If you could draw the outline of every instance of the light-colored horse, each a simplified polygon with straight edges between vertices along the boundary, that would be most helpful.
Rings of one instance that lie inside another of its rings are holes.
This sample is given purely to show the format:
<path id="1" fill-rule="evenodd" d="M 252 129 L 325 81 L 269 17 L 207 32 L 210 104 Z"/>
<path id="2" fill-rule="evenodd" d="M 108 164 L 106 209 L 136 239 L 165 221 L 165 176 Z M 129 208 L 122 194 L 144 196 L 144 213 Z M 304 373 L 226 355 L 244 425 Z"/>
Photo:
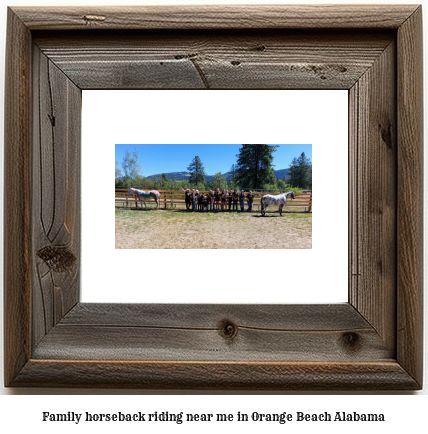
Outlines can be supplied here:
<path id="1" fill-rule="evenodd" d="M 153 198 L 156 202 L 156 208 L 157 210 L 160 203 L 160 194 L 159 192 L 154 190 L 150 191 L 146 191 L 133 188 L 129 188 L 129 194 L 135 196 L 140 200 L 140 205 L 142 209 L 142 204 L 143 202 L 146 209 L 148 207 L 147 206 L 145 202 L 145 199 Z"/>
<path id="2" fill-rule="evenodd" d="M 280 214 L 282 217 L 282 210 L 286 203 L 289 198 L 295 199 L 295 195 L 294 191 L 290 191 L 279 195 L 264 195 L 261 199 L 261 213 L 264 217 L 267 206 L 270 204 L 278 205 Z"/>

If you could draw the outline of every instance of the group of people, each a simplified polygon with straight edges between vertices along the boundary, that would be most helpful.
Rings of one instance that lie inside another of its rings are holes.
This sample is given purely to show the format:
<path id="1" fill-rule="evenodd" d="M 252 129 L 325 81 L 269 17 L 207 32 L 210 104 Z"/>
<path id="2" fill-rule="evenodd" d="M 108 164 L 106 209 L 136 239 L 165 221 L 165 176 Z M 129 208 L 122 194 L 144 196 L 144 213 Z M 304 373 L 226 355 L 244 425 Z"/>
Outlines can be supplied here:
<path id="1" fill-rule="evenodd" d="M 206 212 L 211 211 L 224 211 L 228 209 L 228 211 L 238 211 L 238 201 L 240 206 L 241 212 L 245 211 L 244 207 L 245 205 L 245 199 L 247 199 L 248 208 L 247 211 L 251 212 L 253 204 L 254 196 L 251 190 L 246 194 L 242 189 L 240 193 L 236 189 L 228 191 L 224 188 L 221 192 L 218 187 L 215 191 L 211 190 L 207 194 L 194 189 L 191 192 L 190 189 L 185 190 L 182 186 L 181 188 L 185 193 L 185 199 L 186 209 L 194 211 Z"/>

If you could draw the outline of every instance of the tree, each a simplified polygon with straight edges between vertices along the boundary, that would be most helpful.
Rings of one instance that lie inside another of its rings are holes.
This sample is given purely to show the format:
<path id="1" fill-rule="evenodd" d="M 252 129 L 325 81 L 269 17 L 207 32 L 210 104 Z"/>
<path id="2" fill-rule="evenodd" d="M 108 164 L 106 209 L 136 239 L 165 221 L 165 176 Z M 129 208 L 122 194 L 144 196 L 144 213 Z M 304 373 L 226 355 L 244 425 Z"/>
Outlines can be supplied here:
<path id="1" fill-rule="evenodd" d="M 123 159 L 122 166 L 124 174 L 124 178 L 128 180 L 136 178 L 140 173 L 142 169 L 138 161 L 139 156 L 139 152 L 136 147 L 132 152 L 127 149 L 125 151 L 125 155 Z"/>
<path id="2" fill-rule="evenodd" d="M 235 164 L 233 164 L 230 169 L 229 172 L 229 179 L 227 182 L 228 187 L 229 189 L 233 189 L 238 188 L 237 171 L 237 165 Z"/>
<path id="3" fill-rule="evenodd" d="M 243 144 L 239 151 L 237 163 L 235 167 L 235 178 L 239 185 L 243 188 L 261 189 L 266 184 L 275 183 L 276 179 L 274 172 L 272 163 L 273 159 L 272 153 L 275 152 L 278 145 L 254 144 Z"/>
<path id="4" fill-rule="evenodd" d="M 168 181 L 167 175 L 164 173 L 162 173 L 160 177 L 160 184 L 163 190 L 164 189 L 165 189 L 167 185 Z"/>
<path id="5" fill-rule="evenodd" d="M 286 184 L 283 180 L 279 179 L 277 179 L 276 184 L 278 190 L 282 192 L 285 192 L 286 188 Z"/>
<path id="6" fill-rule="evenodd" d="M 291 163 L 288 172 L 288 181 L 291 186 L 300 188 L 305 189 L 312 187 L 312 164 L 309 158 L 306 157 L 303 151 L 299 158 L 294 158 Z"/>
<path id="7" fill-rule="evenodd" d="M 120 178 L 121 178 L 122 174 L 122 172 L 119 168 L 118 165 L 119 167 L 119 163 L 116 159 L 115 161 L 115 178 L 116 180 Z"/>
<path id="8" fill-rule="evenodd" d="M 142 178 L 141 183 L 141 189 L 150 190 L 154 189 L 153 182 L 154 181 L 150 178 Z"/>
<path id="9" fill-rule="evenodd" d="M 122 178 L 122 172 L 119 168 L 119 163 L 116 159 L 115 162 L 115 186 L 118 187 L 123 185 Z"/>
<path id="10" fill-rule="evenodd" d="M 225 175 L 224 177 L 221 172 L 219 172 L 214 175 L 214 179 L 212 184 L 212 188 L 215 190 L 217 188 L 219 188 L 219 190 L 225 189 L 227 187 L 227 183 Z"/>
<path id="11" fill-rule="evenodd" d="M 190 176 L 189 180 L 191 184 L 197 185 L 204 184 L 205 180 L 205 176 L 206 174 L 204 168 L 200 159 L 199 156 L 195 156 L 191 163 L 190 164 L 186 169 L 190 172 Z"/>
<path id="12" fill-rule="evenodd" d="M 229 172 L 230 176 L 230 180 L 233 180 L 231 181 L 236 182 L 237 170 L 237 168 L 235 164 L 234 163 L 231 167 Z"/>

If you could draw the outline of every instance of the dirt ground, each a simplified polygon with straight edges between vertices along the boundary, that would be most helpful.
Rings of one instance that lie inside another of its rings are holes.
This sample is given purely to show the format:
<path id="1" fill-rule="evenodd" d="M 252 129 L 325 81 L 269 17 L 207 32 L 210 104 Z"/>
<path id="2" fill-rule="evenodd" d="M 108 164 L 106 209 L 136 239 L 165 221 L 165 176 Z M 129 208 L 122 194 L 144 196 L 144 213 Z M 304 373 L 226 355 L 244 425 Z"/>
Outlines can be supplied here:
<path id="1" fill-rule="evenodd" d="M 120 207 L 115 208 L 115 249 L 312 249 L 312 213 L 305 213 L 303 209 L 294 208 L 284 211 L 281 218 L 277 209 L 268 210 L 265 217 L 260 216 L 260 212 L 217 212 L 190 212 L 184 209 L 167 210 L 148 207 L 148 209 L 127 209 Z"/>

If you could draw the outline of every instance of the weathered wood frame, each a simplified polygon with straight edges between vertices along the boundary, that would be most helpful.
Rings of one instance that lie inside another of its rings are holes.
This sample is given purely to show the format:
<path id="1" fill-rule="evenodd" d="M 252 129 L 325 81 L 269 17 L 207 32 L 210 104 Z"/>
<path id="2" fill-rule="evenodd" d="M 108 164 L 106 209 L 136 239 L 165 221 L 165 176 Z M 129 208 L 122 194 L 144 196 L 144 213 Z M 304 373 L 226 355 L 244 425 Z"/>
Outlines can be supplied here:
<path id="1" fill-rule="evenodd" d="M 5 159 L 5 386 L 314 389 L 417 389 L 422 387 L 422 42 L 421 6 L 365 6 L 339 6 L 68 8 L 14 8 L 8 10 L 6 77 Z M 80 126 L 81 90 L 92 88 L 211 88 L 287 89 L 291 88 L 349 89 L 349 303 L 334 305 L 112 305 L 86 304 L 79 302 L 80 214 Z"/>

